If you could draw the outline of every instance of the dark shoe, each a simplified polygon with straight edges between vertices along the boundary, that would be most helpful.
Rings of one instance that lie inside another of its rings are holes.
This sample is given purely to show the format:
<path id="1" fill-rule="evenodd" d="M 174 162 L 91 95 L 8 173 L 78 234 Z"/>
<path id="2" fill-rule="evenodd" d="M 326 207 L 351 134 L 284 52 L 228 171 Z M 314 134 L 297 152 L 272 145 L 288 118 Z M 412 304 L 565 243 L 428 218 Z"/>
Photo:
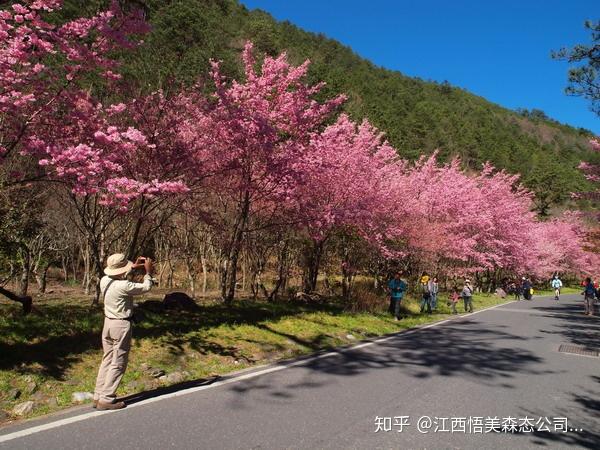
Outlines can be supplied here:
<path id="1" fill-rule="evenodd" d="M 113 410 L 122 409 L 126 407 L 125 403 L 121 401 L 119 402 L 110 403 L 106 403 L 101 401 L 98 401 L 96 408 L 98 410 Z"/>

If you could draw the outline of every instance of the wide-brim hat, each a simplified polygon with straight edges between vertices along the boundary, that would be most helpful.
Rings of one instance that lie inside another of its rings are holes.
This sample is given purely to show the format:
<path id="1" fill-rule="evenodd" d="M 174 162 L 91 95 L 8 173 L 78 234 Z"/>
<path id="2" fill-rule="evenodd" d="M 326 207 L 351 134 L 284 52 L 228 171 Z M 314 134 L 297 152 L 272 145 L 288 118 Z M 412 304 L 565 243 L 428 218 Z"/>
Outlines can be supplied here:
<path id="1" fill-rule="evenodd" d="M 128 260 L 124 254 L 114 254 L 109 256 L 107 260 L 107 265 L 105 269 L 104 268 L 104 273 L 109 276 L 114 276 L 124 274 L 128 272 L 132 269 L 133 262 Z"/>

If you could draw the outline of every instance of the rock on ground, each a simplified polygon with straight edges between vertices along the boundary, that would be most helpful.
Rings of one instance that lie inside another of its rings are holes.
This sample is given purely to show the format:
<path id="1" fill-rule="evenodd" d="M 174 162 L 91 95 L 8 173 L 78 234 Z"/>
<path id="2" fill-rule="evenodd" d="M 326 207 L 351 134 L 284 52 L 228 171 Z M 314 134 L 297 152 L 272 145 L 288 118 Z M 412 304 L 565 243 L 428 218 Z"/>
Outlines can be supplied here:
<path id="1" fill-rule="evenodd" d="M 159 380 L 163 382 L 163 383 L 174 384 L 180 383 L 184 381 L 189 374 L 190 373 L 177 371 L 167 375 L 159 377 Z"/>
<path id="2" fill-rule="evenodd" d="M 37 391 L 29 398 L 35 402 L 42 402 L 46 400 L 46 396 L 42 391 Z"/>
<path id="3" fill-rule="evenodd" d="M 76 392 L 72 394 L 72 401 L 77 403 L 81 403 L 86 401 L 87 400 L 93 400 L 93 394 L 90 392 Z"/>
<path id="4" fill-rule="evenodd" d="M 154 378 L 159 378 L 165 375 L 165 371 L 161 369 L 152 369 L 149 371 L 149 375 Z"/>
<path id="5" fill-rule="evenodd" d="M 19 404 L 14 407 L 12 411 L 12 414 L 16 416 L 24 416 L 30 414 L 34 409 L 34 402 L 32 401 L 28 401 Z"/>
<path id="6" fill-rule="evenodd" d="M 16 388 L 13 389 L 12 389 L 7 393 L 7 397 L 12 400 L 14 400 L 18 399 L 21 395 L 21 390 Z"/>
<path id="7" fill-rule="evenodd" d="M 199 309 L 198 305 L 195 302 L 191 297 L 186 294 L 182 292 L 175 292 L 166 294 L 163 300 L 163 305 L 165 309 L 173 309 L 189 311 L 195 311 Z"/>

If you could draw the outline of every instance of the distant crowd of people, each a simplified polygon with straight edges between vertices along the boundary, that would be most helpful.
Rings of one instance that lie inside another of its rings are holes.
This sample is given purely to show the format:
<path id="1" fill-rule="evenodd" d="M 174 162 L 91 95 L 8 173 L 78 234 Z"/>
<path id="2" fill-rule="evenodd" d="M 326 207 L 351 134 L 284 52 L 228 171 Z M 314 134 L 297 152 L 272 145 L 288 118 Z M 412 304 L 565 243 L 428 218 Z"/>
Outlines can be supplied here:
<path id="1" fill-rule="evenodd" d="M 524 276 L 520 281 L 516 280 L 509 283 L 506 290 L 508 294 L 514 295 L 515 300 L 519 301 L 523 299 L 528 300 L 532 300 L 534 291 L 533 289 L 533 285 L 530 279 Z"/>
<path id="2" fill-rule="evenodd" d="M 438 304 L 438 296 L 440 291 L 437 277 L 424 272 L 419 280 L 420 308 L 420 313 L 431 313 L 437 310 Z M 402 320 L 402 301 L 408 289 L 408 282 L 403 278 L 402 272 L 397 271 L 387 285 L 390 300 L 389 309 L 395 320 Z M 499 296 L 504 297 L 508 294 L 514 295 L 515 300 L 531 300 L 534 294 L 533 283 L 529 277 L 523 276 L 521 280 L 505 281 L 502 288 L 496 289 Z M 473 312 L 473 296 L 474 290 L 469 279 L 465 279 L 462 289 L 455 288 L 450 291 L 447 303 L 453 314 L 458 314 L 457 305 L 462 298 L 465 312 Z M 582 283 L 584 299 L 584 315 L 594 315 L 594 305 L 599 296 L 598 284 L 595 284 L 589 276 Z M 554 274 L 550 282 L 555 301 L 559 301 L 563 284 L 558 274 Z"/>
<path id="3" fill-rule="evenodd" d="M 428 275 L 425 271 L 420 278 L 419 282 L 420 302 L 420 312 L 430 314 L 438 309 L 438 296 L 440 291 L 437 277 Z M 388 290 L 390 297 L 389 310 L 396 320 L 402 320 L 401 307 L 402 301 L 408 288 L 408 282 L 402 277 L 402 273 L 398 271 L 388 283 Z M 458 314 L 456 306 L 462 297 L 465 312 L 473 312 L 473 296 L 474 290 L 469 279 L 465 279 L 462 289 L 453 289 L 448 298 L 447 305 L 451 307 L 453 314 Z"/>

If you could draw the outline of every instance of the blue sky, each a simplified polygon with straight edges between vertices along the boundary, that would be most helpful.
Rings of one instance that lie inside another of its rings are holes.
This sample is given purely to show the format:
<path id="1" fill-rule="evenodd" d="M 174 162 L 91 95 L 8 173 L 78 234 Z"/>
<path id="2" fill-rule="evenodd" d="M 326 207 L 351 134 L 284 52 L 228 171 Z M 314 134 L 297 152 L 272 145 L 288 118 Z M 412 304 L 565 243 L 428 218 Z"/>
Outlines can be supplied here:
<path id="1" fill-rule="evenodd" d="M 586 19 L 599 20 L 600 6 L 597 0 L 478 0 L 258 0 L 240 0 L 250 9 L 259 8 L 269 12 L 278 20 L 287 20 L 308 31 L 320 32 L 349 46 L 357 53 L 379 65 L 427 80 L 446 81 L 509 108 L 539 108 L 558 121 L 589 129 L 600 135 L 600 117 L 589 111 L 587 102 L 583 99 L 565 96 L 564 92 L 568 64 L 550 59 L 550 52 L 561 47 L 590 41 L 590 36 L 582 26 Z"/>

